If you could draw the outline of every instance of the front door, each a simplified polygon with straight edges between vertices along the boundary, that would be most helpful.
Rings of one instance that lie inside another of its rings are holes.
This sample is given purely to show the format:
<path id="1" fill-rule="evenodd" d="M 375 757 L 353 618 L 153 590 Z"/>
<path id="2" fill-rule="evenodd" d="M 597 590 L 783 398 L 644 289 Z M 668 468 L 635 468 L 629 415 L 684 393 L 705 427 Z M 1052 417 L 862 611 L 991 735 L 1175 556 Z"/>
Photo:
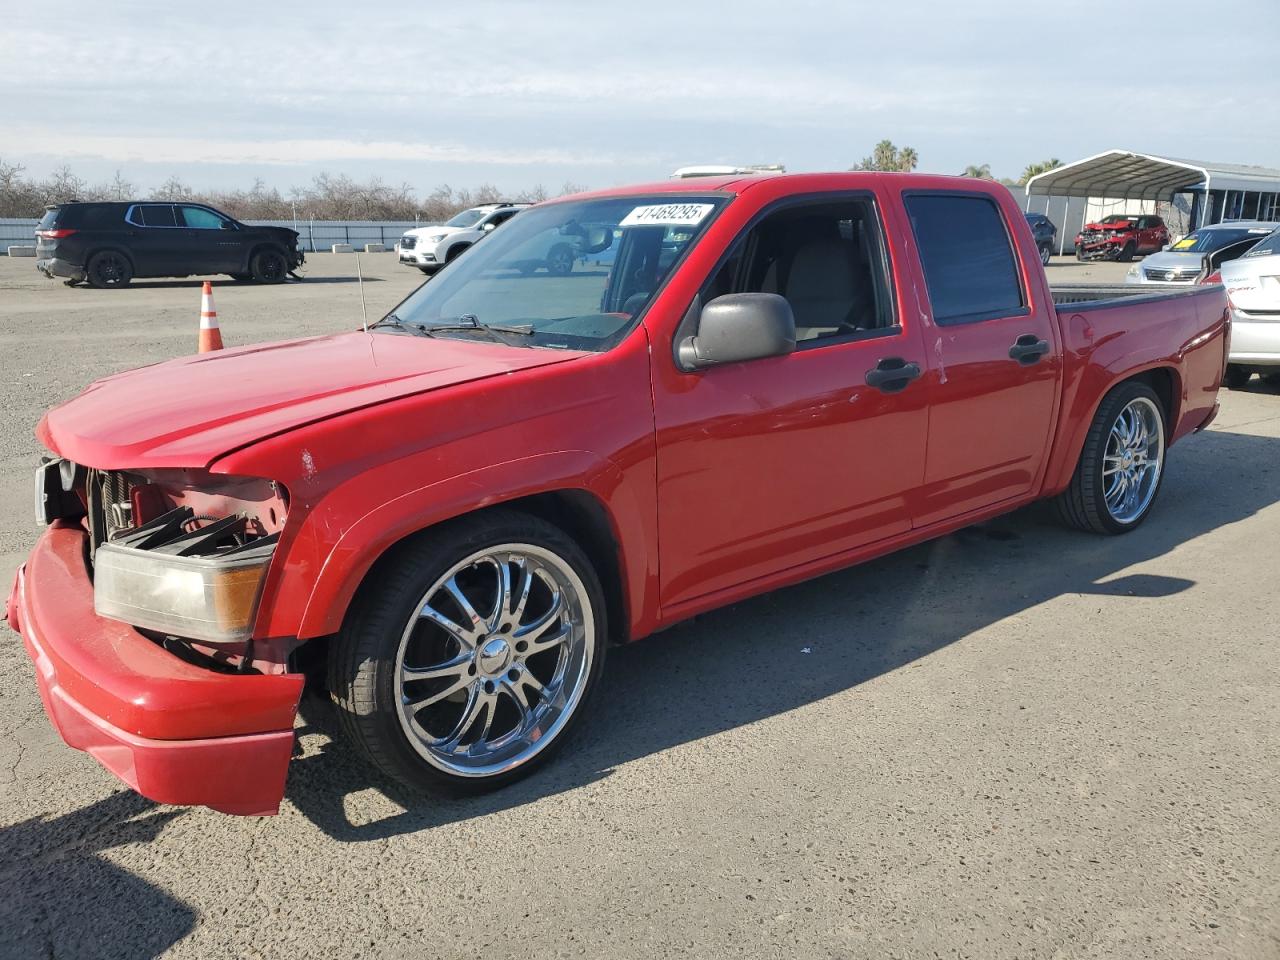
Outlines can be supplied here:
<path id="1" fill-rule="evenodd" d="M 1038 481 L 1048 451 L 1059 389 L 1060 353 L 1052 305 L 1035 305 L 1027 290 L 1027 265 L 1019 260 L 1008 223 L 996 202 L 981 193 L 910 193 L 903 198 L 922 268 L 932 323 L 928 334 L 930 412 L 925 480 L 916 512 L 915 526 L 924 526 L 1028 494 Z"/>
<path id="2" fill-rule="evenodd" d="M 194 205 L 179 205 L 178 216 L 186 228 L 190 272 L 195 274 L 216 273 L 236 273 L 245 269 L 248 251 L 241 231 L 228 219 L 208 208 Z"/>
<path id="3" fill-rule="evenodd" d="M 667 356 L 654 358 L 661 594 L 665 608 L 910 530 L 909 503 L 923 476 L 927 413 L 921 372 L 925 361 L 918 326 L 895 305 L 889 284 L 881 220 L 870 196 L 836 196 L 807 201 L 793 201 L 758 219 L 736 242 L 699 295 L 701 304 L 729 292 L 772 292 L 787 298 L 797 323 L 797 350 L 789 355 L 682 373 Z"/>

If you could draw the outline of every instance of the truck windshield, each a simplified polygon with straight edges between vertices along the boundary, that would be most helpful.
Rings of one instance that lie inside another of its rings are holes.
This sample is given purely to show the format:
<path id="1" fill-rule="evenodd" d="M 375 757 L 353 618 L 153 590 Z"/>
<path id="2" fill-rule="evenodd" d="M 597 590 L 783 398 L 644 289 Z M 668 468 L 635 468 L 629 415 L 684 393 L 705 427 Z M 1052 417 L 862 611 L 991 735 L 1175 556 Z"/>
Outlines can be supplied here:
<path id="1" fill-rule="evenodd" d="M 394 324 L 380 328 L 396 332 L 439 327 L 438 335 L 465 337 L 480 335 L 481 326 L 521 328 L 521 343 L 537 346 L 592 350 L 608 350 L 625 336 L 676 264 L 706 228 L 725 201 L 723 196 L 634 196 L 559 202 L 528 209 L 482 240 L 393 309 Z"/>

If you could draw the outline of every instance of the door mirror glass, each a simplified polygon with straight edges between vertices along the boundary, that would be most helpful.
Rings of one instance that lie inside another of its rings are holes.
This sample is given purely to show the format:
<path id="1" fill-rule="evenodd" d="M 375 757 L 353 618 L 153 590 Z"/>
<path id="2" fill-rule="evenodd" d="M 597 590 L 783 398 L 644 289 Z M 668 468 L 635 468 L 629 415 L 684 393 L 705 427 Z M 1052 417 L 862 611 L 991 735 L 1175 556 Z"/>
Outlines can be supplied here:
<path id="1" fill-rule="evenodd" d="M 796 326 L 791 306 L 783 296 L 770 293 L 739 293 L 720 296 L 710 301 L 701 310 L 696 333 L 681 342 L 678 353 L 681 364 L 686 370 L 784 355 L 794 351 L 796 344 Z"/>

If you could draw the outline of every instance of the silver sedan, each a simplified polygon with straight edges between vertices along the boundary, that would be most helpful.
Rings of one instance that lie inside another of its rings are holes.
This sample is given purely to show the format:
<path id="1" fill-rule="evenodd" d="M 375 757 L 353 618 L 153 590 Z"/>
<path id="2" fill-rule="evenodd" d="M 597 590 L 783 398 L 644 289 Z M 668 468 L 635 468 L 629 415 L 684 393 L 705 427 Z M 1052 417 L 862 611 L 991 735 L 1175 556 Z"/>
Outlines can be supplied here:
<path id="1" fill-rule="evenodd" d="M 1239 258 L 1221 265 L 1222 281 L 1227 291 L 1232 316 L 1229 361 L 1224 381 L 1228 387 L 1239 387 L 1247 383 L 1254 372 L 1260 373 L 1268 384 L 1280 384 L 1280 229 L 1277 229 Z"/>
<path id="2" fill-rule="evenodd" d="M 1195 282 L 1202 272 L 1204 256 L 1209 255 L 1216 261 L 1226 261 L 1239 256 L 1277 228 L 1277 224 L 1264 221 L 1232 221 L 1203 227 L 1189 234 L 1162 251 L 1148 256 L 1130 268 L 1125 278 L 1126 284 L 1190 284 Z"/>

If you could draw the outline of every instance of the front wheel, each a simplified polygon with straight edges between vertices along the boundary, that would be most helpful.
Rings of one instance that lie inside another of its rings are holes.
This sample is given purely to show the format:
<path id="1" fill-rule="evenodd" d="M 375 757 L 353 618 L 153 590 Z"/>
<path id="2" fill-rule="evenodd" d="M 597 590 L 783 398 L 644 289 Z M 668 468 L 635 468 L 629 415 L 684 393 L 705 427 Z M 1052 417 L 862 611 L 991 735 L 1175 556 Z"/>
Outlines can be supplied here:
<path id="1" fill-rule="evenodd" d="M 288 271 L 288 263 L 283 253 L 278 250 L 268 249 L 260 251 L 253 256 L 251 263 L 251 271 L 254 281 L 265 284 L 277 284 L 285 281 Z"/>
<path id="2" fill-rule="evenodd" d="M 1118 262 L 1132 262 L 1136 251 L 1136 247 L 1133 241 L 1125 244 L 1117 258 Z"/>
<path id="3" fill-rule="evenodd" d="M 1042 265 L 1047 267 L 1050 263 L 1052 254 L 1052 248 L 1048 245 L 1040 247 L 1040 256 Z"/>
<path id="4" fill-rule="evenodd" d="M 1252 376 L 1252 371 L 1244 367 L 1234 364 L 1228 364 L 1224 373 L 1222 381 L 1223 385 L 1229 389 L 1240 389 L 1245 387 L 1249 382 Z"/>
<path id="5" fill-rule="evenodd" d="M 1261 377 L 1263 384 L 1269 387 L 1280 387 L 1280 372 L 1266 373 Z"/>
<path id="6" fill-rule="evenodd" d="M 1166 444 L 1165 415 L 1159 398 L 1145 382 L 1129 381 L 1114 388 L 1101 403 L 1092 423 L 1069 487 L 1056 498 L 1055 505 L 1060 519 L 1069 526 L 1100 534 L 1122 534 L 1136 528 L 1149 514 L 1163 478 Z"/>
<path id="7" fill-rule="evenodd" d="M 575 542 L 554 525 L 516 511 L 498 510 L 451 522 L 411 542 L 385 558 L 349 616 L 330 655 L 329 685 L 348 738 L 382 771 L 413 789 L 458 794 L 497 788 L 531 772 L 557 749 L 581 713 L 603 667 L 606 614 L 602 589 L 588 559 Z"/>

